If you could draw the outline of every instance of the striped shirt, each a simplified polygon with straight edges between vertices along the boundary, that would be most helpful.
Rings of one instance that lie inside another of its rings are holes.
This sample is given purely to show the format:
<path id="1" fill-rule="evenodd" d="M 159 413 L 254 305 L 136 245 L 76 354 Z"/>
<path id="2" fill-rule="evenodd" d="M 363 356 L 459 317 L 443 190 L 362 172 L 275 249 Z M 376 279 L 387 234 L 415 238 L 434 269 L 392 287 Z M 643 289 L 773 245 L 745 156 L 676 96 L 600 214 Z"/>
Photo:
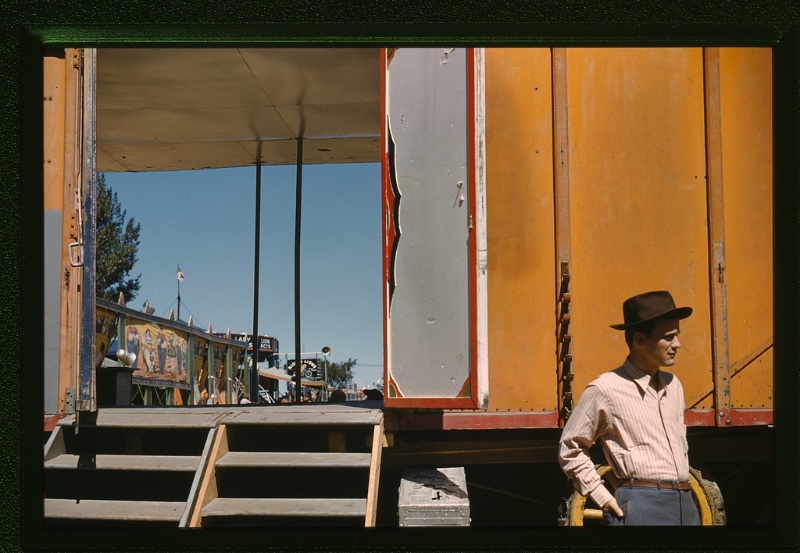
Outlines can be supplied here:
<path id="1" fill-rule="evenodd" d="M 563 430 L 559 445 L 559 463 L 579 493 L 588 496 L 602 507 L 612 496 L 598 475 L 587 450 L 596 440 L 600 441 L 607 461 L 618 478 L 660 479 L 685 481 L 689 479 L 688 446 L 684 421 L 685 407 L 683 389 L 677 377 L 670 373 L 658 371 L 653 379 L 626 359 L 621 367 L 601 375 L 588 385 Z"/>

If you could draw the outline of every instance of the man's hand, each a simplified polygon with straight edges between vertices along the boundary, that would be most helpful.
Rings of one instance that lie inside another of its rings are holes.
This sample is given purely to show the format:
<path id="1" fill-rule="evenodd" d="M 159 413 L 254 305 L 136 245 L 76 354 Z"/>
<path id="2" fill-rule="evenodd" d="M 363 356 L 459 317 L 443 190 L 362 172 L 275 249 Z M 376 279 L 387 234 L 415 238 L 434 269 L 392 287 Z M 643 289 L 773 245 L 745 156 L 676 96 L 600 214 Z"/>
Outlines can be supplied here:
<path id="1" fill-rule="evenodd" d="M 612 497 L 602 508 L 603 511 L 606 512 L 610 511 L 620 518 L 624 517 L 624 513 L 619 506 L 615 498 Z"/>

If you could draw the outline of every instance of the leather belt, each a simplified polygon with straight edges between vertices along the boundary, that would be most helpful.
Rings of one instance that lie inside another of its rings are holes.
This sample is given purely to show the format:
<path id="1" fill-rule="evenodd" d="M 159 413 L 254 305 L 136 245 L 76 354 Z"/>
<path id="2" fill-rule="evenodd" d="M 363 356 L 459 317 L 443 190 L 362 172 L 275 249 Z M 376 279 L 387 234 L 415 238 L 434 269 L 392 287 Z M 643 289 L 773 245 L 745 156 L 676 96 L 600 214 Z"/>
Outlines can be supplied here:
<path id="1" fill-rule="evenodd" d="M 673 490 L 691 490 L 691 483 L 688 481 L 664 480 L 650 480 L 630 478 L 622 481 L 624 486 L 635 488 L 651 488 Z"/>

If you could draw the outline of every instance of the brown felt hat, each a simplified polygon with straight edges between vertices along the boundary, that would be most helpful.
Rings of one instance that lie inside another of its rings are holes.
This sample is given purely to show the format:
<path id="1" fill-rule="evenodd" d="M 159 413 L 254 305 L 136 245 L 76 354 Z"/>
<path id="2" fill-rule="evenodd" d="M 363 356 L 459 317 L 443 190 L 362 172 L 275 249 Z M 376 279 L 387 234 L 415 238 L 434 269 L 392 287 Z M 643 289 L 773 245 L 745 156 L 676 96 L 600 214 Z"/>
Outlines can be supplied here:
<path id="1" fill-rule="evenodd" d="M 690 307 L 676 307 L 671 294 L 667 291 L 651 291 L 634 296 L 626 300 L 623 304 L 623 311 L 624 323 L 611 325 L 612 329 L 625 330 L 656 319 L 671 318 L 684 319 L 690 316 L 694 310 Z"/>

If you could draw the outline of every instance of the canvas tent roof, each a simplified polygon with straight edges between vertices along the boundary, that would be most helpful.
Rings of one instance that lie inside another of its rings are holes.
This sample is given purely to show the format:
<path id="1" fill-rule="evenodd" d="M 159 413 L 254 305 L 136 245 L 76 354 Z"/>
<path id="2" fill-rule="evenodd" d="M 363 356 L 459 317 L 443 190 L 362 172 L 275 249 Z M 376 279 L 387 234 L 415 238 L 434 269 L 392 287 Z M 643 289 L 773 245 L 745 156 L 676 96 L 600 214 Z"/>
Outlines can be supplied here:
<path id="1" fill-rule="evenodd" d="M 97 50 L 97 172 L 183 170 L 254 165 L 260 152 L 263 165 L 295 165 L 297 138 L 303 136 L 303 164 L 380 161 L 380 48 L 107 48 Z"/>

